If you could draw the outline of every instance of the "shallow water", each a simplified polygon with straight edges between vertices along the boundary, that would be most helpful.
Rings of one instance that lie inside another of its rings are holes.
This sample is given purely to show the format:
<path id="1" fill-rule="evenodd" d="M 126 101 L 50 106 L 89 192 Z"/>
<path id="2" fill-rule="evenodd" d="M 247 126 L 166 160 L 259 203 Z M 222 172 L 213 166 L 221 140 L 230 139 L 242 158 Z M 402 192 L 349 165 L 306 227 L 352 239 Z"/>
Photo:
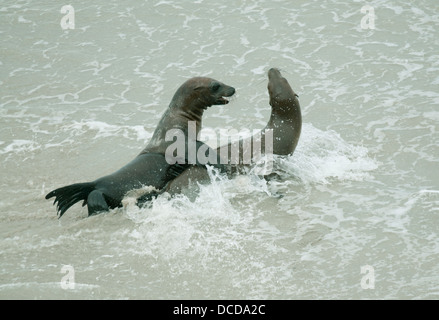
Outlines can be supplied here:
<path id="1" fill-rule="evenodd" d="M 75 14 L 75 29 L 62 29 L 61 2 L 3 1 L 0 7 L 0 142 L 1 182 L 0 297 L 4 299 L 170 299 L 439 299 L 439 133 L 439 36 L 438 32 L 439 8 L 437 1 L 370 1 L 376 15 L 375 29 L 362 29 L 362 1 L 256 1 L 230 2 L 130 1 L 71 1 Z M 103 176 L 126 164 L 143 149 L 178 86 L 192 76 L 210 76 L 238 89 L 229 106 L 214 106 L 205 113 L 203 124 L 206 128 L 260 129 L 267 123 L 269 112 L 266 73 L 270 67 L 278 67 L 300 97 L 304 124 L 299 144 L 293 156 L 276 158 L 275 171 L 281 177 L 267 182 L 252 174 L 227 179 L 212 172 L 212 184 L 202 187 L 198 197 L 179 196 L 170 200 L 163 194 L 144 209 L 130 206 L 86 219 L 86 209 L 76 204 L 59 220 L 45 194 L 54 188 Z M 74 288 L 65 287 L 65 277 L 74 275 Z"/>

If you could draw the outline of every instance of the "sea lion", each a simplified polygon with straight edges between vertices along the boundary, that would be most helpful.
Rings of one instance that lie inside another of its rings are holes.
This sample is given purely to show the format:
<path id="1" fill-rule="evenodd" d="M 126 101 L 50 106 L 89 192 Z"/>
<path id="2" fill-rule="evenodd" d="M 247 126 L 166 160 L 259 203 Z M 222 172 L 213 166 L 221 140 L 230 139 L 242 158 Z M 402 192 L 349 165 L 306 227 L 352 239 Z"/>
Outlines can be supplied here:
<path id="1" fill-rule="evenodd" d="M 235 89 L 216 80 L 204 77 L 197 77 L 188 80 L 176 91 L 169 106 L 163 115 L 156 128 L 151 139 L 143 151 L 129 163 L 114 173 L 100 178 L 92 182 L 78 183 L 56 189 L 48 193 L 45 198 L 49 199 L 55 197 L 54 204 L 57 203 L 57 211 L 60 218 L 72 205 L 82 200 L 83 206 L 87 205 L 89 216 L 97 213 L 121 206 L 125 194 L 134 189 L 140 189 L 146 186 L 152 186 L 159 192 L 172 180 L 190 166 L 205 165 L 196 159 L 191 163 L 188 158 L 189 145 L 194 146 L 197 150 L 201 148 L 218 159 L 214 150 L 210 149 L 203 143 L 199 141 L 189 139 L 189 124 L 195 124 L 196 134 L 201 129 L 202 115 L 207 108 L 213 105 L 223 105 L 229 103 L 225 97 L 230 97 L 235 93 Z M 178 130 L 188 137 L 186 141 L 184 159 L 175 157 L 173 162 L 168 161 L 174 157 L 169 152 L 168 148 L 173 142 L 167 140 L 167 133 L 172 130 Z M 221 165 L 214 160 L 212 164 L 222 170 Z M 147 194 L 143 199 L 147 199 L 151 194 Z"/>
<path id="2" fill-rule="evenodd" d="M 288 155 L 293 153 L 297 145 L 301 134 L 302 120 L 300 106 L 298 99 L 298 95 L 294 92 L 286 79 L 281 74 L 279 69 L 271 68 L 268 72 L 268 77 L 269 81 L 267 87 L 269 95 L 269 103 L 271 107 L 271 113 L 270 118 L 266 126 L 258 133 L 252 136 L 224 146 L 221 146 L 216 149 L 221 158 L 221 162 L 229 164 L 233 166 L 244 166 L 251 163 L 244 163 L 250 159 L 252 163 L 257 162 L 263 153 L 270 153 L 278 155 Z M 259 148 L 259 150 L 254 149 Z"/>
<path id="3" fill-rule="evenodd" d="M 271 129 L 273 130 L 273 154 L 280 155 L 289 155 L 293 154 L 297 146 L 301 134 L 302 124 L 302 116 L 298 96 L 293 90 L 286 79 L 281 74 L 278 68 L 271 68 L 268 72 L 268 76 L 269 80 L 268 85 L 268 90 L 270 98 L 269 103 L 271 107 L 271 115 L 266 127 L 265 127 L 263 131 Z"/>
<path id="4" fill-rule="evenodd" d="M 271 107 L 271 114 L 267 125 L 257 134 L 239 141 L 218 147 L 216 150 L 221 159 L 221 163 L 226 163 L 228 172 L 232 174 L 249 166 L 250 164 L 243 163 L 244 155 L 251 155 L 252 162 L 257 161 L 256 155 L 261 156 L 264 151 L 271 148 L 271 152 L 276 155 L 288 155 L 293 153 L 298 143 L 300 137 L 302 125 L 302 119 L 300 105 L 297 95 L 277 68 L 271 68 L 268 72 L 268 83 L 269 103 Z M 191 167 L 187 169 L 175 179 L 170 182 L 164 190 L 172 195 L 186 191 L 196 187 L 198 183 L 208 183 L 210 180 L 206 168 L 202 167 Z M 262 153 L 253 152 L 252 146 L 260 144 Z M 232 150 L 237 150 L 238 157 L 232 157 Z M 255 145 L 254 140 L 258 140 Z"/>

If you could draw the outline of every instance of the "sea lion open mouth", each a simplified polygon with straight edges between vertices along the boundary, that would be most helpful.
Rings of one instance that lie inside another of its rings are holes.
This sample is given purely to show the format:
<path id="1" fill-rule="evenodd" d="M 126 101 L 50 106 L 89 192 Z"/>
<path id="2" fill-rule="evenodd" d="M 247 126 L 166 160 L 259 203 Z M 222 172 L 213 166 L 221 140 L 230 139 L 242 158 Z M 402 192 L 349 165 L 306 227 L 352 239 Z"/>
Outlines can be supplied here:
<path id="1" fill-rule="evenodd" d="M 234 95 L 236 91 L 235 88 L 226 85 L 217 81 L 213 81 L 210 86 L 210 89 L 212 93 L 212 97 L 214 98 L 213 104 L 218 105 L 224 105 L 229 103 L 229 99 L 225 99 Z"/>
<path id="2" fill-rule="evenodd" d="M 235 93 L 235 89 L 233 87 L 229 87 L 229 88 L 225 93 L 225 94 L 218 98 L 215 102 L 215 104 L 220 105 L 224 105 L 229 103 L 230 101 L 226 98 L 228 98 L 232 97 Z"/>
<path id="3" fill-rule="evenodd" d="M 217 99 L 216 104 L 219 105 L 224 105 L 229 103 L 229 99 L 228 101 L 225 97 L 219 97 L 221 98 Z"/>

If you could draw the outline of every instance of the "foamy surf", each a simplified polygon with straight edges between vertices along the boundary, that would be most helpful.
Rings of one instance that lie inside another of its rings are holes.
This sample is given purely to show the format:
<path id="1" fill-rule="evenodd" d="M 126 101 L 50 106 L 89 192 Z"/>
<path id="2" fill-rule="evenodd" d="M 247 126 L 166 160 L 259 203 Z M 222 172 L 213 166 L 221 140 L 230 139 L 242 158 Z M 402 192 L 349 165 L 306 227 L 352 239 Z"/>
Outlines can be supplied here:
<path id="1" fill-rule="evenodd" d="M 375 161 L 369 157 L 366 148 L 349 144 L 333 131 L 322 131 L 309 124 L 303 127 L 303 139 L 293 156 L 274 156 L 274 172 L 278 177 L 272 180 L 267 180 L 250 170 L 248 174 L 242 174 L 232 178 L 228 178 L 209 167 L 210 184 L 200 185 L 200 189 L 196 196 L 182 194 L 171 197 L 166 193 L 153 200 L 143 208 L 138 208 L 134 202 L 127 203 L 122 213 L 136 224 L 130 235 L 131 247 L 132 252 L 142 255 L 148 255 L 157 259 L 170 259 L 198 255 L 208 255 L 212 244 L 238 248 L 241 241 L 246 241 L 249 233 L 267 235 L 267 230 L 276 234 L 281 233 L 262 218 L 272 210 L 264 206 L 269 202 L 274 206 L 281 199 L 283 203 L 294 202 L 295 193 L 291 194 L 287 189 L 299 189 L 307 185 L 326 185 L 339 182 L 354 181 L 370 178 L 369 173 L 378 167 Z M 304 205 L 298 202 L 298 206 Z"/>

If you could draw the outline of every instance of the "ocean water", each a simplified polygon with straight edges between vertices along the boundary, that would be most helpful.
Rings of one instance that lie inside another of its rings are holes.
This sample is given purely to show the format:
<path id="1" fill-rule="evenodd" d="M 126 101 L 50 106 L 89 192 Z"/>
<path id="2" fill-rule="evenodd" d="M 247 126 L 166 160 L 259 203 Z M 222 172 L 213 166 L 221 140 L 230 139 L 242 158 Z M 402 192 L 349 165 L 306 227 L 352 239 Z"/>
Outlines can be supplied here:
<path id="1" fill-rule="evenodd" d="M 72 1 L 68 2 L 3 0 L 0 7 L 0 299 L 439 299 L 439 2 L 433 0 L 407 1 L 229 1 Z M 274 170 L 280 178 L 267 181 L 251 173 L 229 179 L 210 171 L 212 183 L 202 187 L 198 196 L 181 195 L 171 199 L 163 194 L 142 210 L 133 205 L 88 218 L 86 209 L 76 204 L 59 220 L 52 203 L 43 198 L 51 189 L 77 182 L 90 181 L 116 170 L 136 156 L 146 144 L 175 91 L 188 77 L 208 76 L 235 87 L 237 92 L 229 105 L 209 108 L 203 119 L 204 128 L 263 129 L 269 117 L 267 73 L 270 67 L 279 67 L 300 99 L 304 124 L 299 144 L 293 156 L 276 157 Z M 63 5 L 71 5 L 74 11 L 60 13 Z"/>

